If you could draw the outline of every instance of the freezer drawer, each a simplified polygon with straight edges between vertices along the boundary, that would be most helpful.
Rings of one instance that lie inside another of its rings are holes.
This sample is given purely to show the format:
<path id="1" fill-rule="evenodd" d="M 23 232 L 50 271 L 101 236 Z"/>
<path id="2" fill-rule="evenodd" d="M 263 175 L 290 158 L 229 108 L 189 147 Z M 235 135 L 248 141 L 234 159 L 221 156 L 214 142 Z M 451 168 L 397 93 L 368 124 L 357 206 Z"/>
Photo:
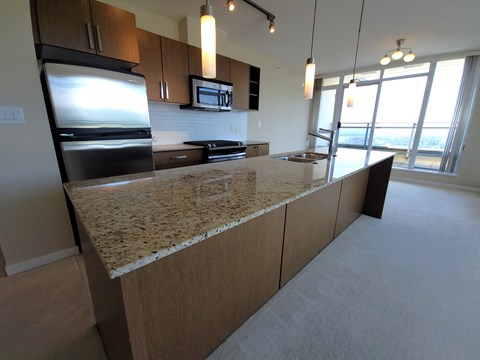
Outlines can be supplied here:
<path id="1" fill-rule="evenodd" d="M 146 139 L 111 140 L 81 141 L 61 142 L 61 147 L 66 173 L 68 181 L 77 181 L 119 175 L 129 174 L 150 171 L 154 170 L 151 138 Z"/>

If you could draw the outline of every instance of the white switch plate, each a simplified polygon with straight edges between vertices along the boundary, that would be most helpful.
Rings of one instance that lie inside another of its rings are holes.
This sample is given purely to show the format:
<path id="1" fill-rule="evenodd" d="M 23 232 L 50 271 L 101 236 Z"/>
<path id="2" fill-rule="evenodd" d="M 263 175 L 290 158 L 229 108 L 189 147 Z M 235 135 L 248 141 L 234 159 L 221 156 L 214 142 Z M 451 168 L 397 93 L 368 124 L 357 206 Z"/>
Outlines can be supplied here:
<path id="1" fill-rule="evenodd" d="M 260 128 L 261 128 L 261 124 L 262 126 L 261 121 L 258 121 L 257 123 L 257 127 Z"/>
<path id="2" fill-rule="evenodd" d="M 0 106 L 0 124 L 24 124 L 25 122 L 22 107 L 12 107 Z"/>

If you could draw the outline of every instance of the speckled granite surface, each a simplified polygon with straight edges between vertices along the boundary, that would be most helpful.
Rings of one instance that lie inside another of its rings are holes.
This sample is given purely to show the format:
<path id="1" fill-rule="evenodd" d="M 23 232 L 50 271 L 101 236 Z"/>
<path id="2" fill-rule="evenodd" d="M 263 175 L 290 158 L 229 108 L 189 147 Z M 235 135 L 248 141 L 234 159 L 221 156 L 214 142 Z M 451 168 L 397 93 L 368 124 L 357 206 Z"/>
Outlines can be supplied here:
<path id="1" fill-rule="evenodd" d="M 185 150 L 200 149 L 204 148 L 202 146 L 183 144 L 159 144 L 153 143 L 152 148 L 154 153 L 155 152 L 173 151 L 180 150 Z"/>
<path id="2" fill-rule="evenodd" d="M 306 195 L 389 157 L 395 153 L 341 149 L 332 161 L 322 160 L 314 164 L 297 163 L 273 159 L 280 154 L 214 164 L 209 164 L 65 184 L 65 188 L 90 238 L 111 278 L 115 278 L 265 213 Z"/>

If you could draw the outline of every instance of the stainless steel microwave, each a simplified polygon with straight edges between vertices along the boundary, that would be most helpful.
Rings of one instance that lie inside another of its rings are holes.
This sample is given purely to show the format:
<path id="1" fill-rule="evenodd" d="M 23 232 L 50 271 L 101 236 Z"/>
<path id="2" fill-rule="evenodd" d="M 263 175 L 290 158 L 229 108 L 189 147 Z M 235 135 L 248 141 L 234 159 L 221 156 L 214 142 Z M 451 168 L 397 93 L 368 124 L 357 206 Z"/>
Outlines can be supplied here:
<path id="1" fill-rule="evenodd" d="M 193 75 L 190 75 L 190 104 L 186 105 L 181 105 L 180 108 L 185 109 L 213 111 L 228 111 L 232 110 L 233 98 L 233 84 L 228 82 L 208 79 Z"/>

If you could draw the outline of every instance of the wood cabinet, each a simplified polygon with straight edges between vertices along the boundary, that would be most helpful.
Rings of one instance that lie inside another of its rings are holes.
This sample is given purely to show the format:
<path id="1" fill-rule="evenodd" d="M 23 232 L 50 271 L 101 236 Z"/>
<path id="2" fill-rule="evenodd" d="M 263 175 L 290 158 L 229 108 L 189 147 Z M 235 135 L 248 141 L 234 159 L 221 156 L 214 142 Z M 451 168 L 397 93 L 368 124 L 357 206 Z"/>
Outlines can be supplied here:
<path id="1" fill-rule="evenodd" d="M 202 76 L 201 50 L 200 48 L 190 45 L 188 47 L 189 73 L 192 75 Z M 216 57 L 216 79 L 221 81 L 230 82 L 230 58 L 217 54 Z"/>
<path id="2" fill-rule="evenodd" d="M 342 187 L 338 210 L 335 232 L 335 238 L 362 214 L 363 210 L 366 191 L 369 178 L 369 168 L 368 168 L 348 177 L 342 181 Z"/>
<path id="3" fill-rule="evenodd" d="M 190 150 L 180 150 L 170 151 L 154 152 L 154 158 L 155 170 L 158 170 L 172 168 L 195 165 L 202 164 L 204 161 L 204 149 L 192 149 Z"/>
<path id="4" fill-rule="evenodd" d="M 188 60 L 188 49 L 187 44 L 167 38 L 158 35 L 138 28 L 136 31 L 138 39 L 140 56 L 140 64 L 131 70 L 135 71 L 144 75 L 147 83 L 147 96 L 150 101 L 160 101 L 183 104 L 189 103 Z"/>
<path id="5" fill-rule="evenodd" d="M 108 357 L 114 359 L 136 359 L 159 358 L 151 354 L 161 354 L 161 359 L 203 359 L 270 298 L 278 291 L 278 275 L 280 271 L 285 213 L 285 205 L 277 209 L 168 256 L 113 280 L 109 280 L 95 251 L 83 231 L 84 255 L 97 322 Z"/>
<path id="6" fill-rule="evenodd" d="M 261 156 L 269 155 L 269 144 L 267 143 L 265 144 L 247 145 L 246 154 L 246 158 Z"/>
<path id="7" fill-rule="evenodd" d="M 95 54 L 131 63 L 139 63 L 139 57 L 135 30 L 136 26 L 134 14 L 106 4 L 92 0 L 32 0 L 32 14 L 34 26 L 34 39 L 41 44 L 80 51 L 86 53 Z"/>
<path id="8" fill-rule="evenodd" d="M 259 110 L 260 85 L 260 68 L 252 66 L 250 66 L 249 92 L 249 109 L 252 110 Z"/>
<path id="9" fill-rule="evenodd" d="M 334 239 L 334 235 L 338 203 L 340 195 L 341 186 L 341 182 L 337 182 L 311 194 L 287 204 L 286 217 L 280 286 L 282 287 L 310 261 Z"/>
<path id="10" fill-rule="evenodd" d="M 249 99 L 250 69 L 250 65 L 239 61 L 238 60 L 230 59 L 230 80 L 233 84 L 233 108 L 241 110 L 249 110 Z"/>

